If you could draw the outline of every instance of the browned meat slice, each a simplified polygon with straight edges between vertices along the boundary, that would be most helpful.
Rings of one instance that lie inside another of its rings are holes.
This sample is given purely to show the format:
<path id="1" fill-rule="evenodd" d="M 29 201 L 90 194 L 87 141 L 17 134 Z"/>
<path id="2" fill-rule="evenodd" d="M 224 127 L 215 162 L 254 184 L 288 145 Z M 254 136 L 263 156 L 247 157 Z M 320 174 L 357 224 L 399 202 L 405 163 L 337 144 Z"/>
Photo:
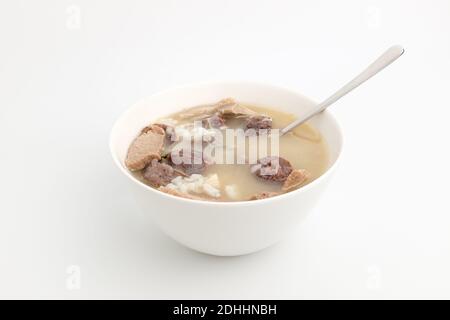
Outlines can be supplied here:
<path id="1" fill-rule="evenodd" d="M 218 109 L 217 109 L 220 114 L 224 116 L 252 116 L 257 114 L 257 113 L 243 106 L 242 106 L 232 99 L 230 98 L 229 98 L 219 101 L 218 105 Z"/>
<path id="2" fill-rule="evenodd" d="M 203 119 L 209 117 L 213 115 L 217 112 L 223 109 L 231 108 L 233 106 L 237 104 L 232 98 L 223 99 L 216 103 L 208 105 L 204 105 L 192 108 L 181 112 L 178 116 L 181 119 Z"/>
<path id="3" fill-rule="evenodd" d="M 251 116 L 256 114 L 257 113 L 243 106 L 236 104 L 236 105 L 224 107 L 225 108 L 219 109 L 219 111 L 220 113 L 225 116 Z"/>
<path id="4" fill-rule="evenodd" d="M 227 116 L 249 116 L 256 115 L 257 113 L 245 107 L 238 104 L 234 99 L 230 98 L 225 98 L 216 103 L 208 105 L 204 105 L 188 109 L 178 114 L 178 116 L 181 120 L 186 119 L 198 120 L 207 118 L 213 115 L 218 112 L 220 115 Z"/>
<path id="5" fill-rule="evenodd" d="M 270 156 L 259 159 L 257 163 L 251 167 L 251 171 L 261 178 L 267 180 L 272 181 L 281 182 L 285 181 L 292 171 L 293 170 L 292 166 L 289 161 L 281 157 Z"/>
<path id="6" fill-rule="evenodd" d="M 298 170 L 293 170 L 284 183 L 282 189 L 284 192 L 288 192 L 293 190 L 297 188 L 307 181 L 309 177 L 309 173 L 306 170 L 302 169 L 296 169 Z"/>
<path id="7" fill-rule="evenodd" d="M 209 200 L 209 198 L 207 199 L 197 196 L 191 195 L 186 193 L 182 193 L 176 190 L 169 188 L 165 186 L 162 186 L 157 189 L 168 194 L 184 198 L 195 200 Z"/>
<path id="8" fill-rule="evenodd" d="M 215 114 L 207 118 L 202 121 L 203 126 L 207 128 L 211 128 L 218 129 L 224 126 L 225 122 L 224 118 L 219 114 Z"/>
<path id="9" fill-rule="evenodd" d="M 162 127 L 164 126 L 159 124 L 155 124 L 153 125 L 152 125 L 145 127 L 141 130 L 141 134 L 148 133 L 149 131 L 153 131 L 155 133 L 163 135 L 165 132 L 165 127 Z"/>
<path id="10" fill-rule="evenodd" d="M 143 132 L 133 141 L 128 150 L 127 156 L 125 161 L 125 165 L 132 171 L 140 170 L 144 168 L 154 159 L 161 160 L 161 152 L 163 148 L 165 136 L 164 130 L 160 127 L 152 125 L 152 126 L 144 128 Z"/>
<path id="11" fill-rule="evenodd" d="M 183 174 L 176 170 L 166 163 L 162 163 L 155 159 L 154 159 L 149 166 L 146 167 L 143 173 L 143 177 L 154 187 L 164 186 L 171 182 L 174 178 Z"/>
<path id="12" fill-rule="evenodd" d="M 263 192 L 257 193 L 253 195 L 248 199 L 251 200 L 257 200 L 264 199 L 276 196 L 280 194 L 279 192 L 271 192 L 265 191 Z"/>
<path id="13" fill-rule="evenodd" d="M 218 109 L 225 108 L 227 107 L 236 105 L 237 103 L 233 98 L 227 97 L 229 98 L 225 98 L 216 103 L 215 106 Z"/>
<path id="14" fill-rule="evenodd" d="M 264 115 L 256 115 L 249 117 L 246 121 L 246 129 L 253 129 L 257 130 L 262 129 L 271 129 L 272 127 L 272 118 Z"/>

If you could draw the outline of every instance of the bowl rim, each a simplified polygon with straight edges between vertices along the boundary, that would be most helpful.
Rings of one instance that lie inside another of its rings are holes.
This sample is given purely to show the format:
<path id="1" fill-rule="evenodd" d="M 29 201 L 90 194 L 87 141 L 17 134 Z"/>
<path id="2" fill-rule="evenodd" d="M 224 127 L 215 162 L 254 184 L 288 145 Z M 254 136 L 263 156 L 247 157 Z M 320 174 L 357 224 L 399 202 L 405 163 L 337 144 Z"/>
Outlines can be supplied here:
<path id="1" fill-rule="evenodd" d="M 222 81 L 204 81 L 175 86 L 155 93 L 140 99 L 122 112 L 114 122 L 109 135 L 109 149 L 114 162 L 122 173 L 137 185 L 160 196 L 167 197 L 167 199 L 187 204 L 194 204 L 208 206 L 230 206 L 228 207 L 257 205 L 274 201 L 278 201 L 289 198 L 313 188 L 332 174 L 340 161 L 342 155 L 344 144 L 342 128 L 337 120 L 329 110 L 321 112 L 327 115 L 335 127 L 340 143 L 340 147 L 336 159 L 326 171 L 312 182 L 298 189 L 269 198 L 254 200 L 226 201 L 220 201 L 200 200 L 185 198 L 166 193 L 147 185 L 133 176 L 122 164 L 116 155 L 113 134 L 121 119 L 131 112 L 145 101 L 153 97 L 168 94 L 176 90 L 200 87 L 211 85 L 250 85 L 270 87 L 291 94 L 296 95 L 315 104 L 318 104 L 313 100 L 294 90 L 285 87 L 258 81 L 232 80 L 226 80 Z"/>

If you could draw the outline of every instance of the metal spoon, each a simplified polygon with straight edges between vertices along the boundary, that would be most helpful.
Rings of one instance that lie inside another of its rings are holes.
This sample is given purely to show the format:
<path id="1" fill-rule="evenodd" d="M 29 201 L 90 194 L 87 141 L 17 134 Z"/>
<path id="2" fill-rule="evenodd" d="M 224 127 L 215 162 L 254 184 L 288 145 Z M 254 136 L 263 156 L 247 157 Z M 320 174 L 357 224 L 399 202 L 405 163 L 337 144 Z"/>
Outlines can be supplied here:
<path id="1" fill-rule="evenodd" d="M 354 89 L 369 79 L 401 56 L 405 51 L 403 47 L 397 45 L 391 47 L 356 77 L 328 98 L 318 105 L 312 110 L 301 118 L 296 120 L 280 131 L 280 136 L 281 136 L 310 119 L 317 114 L 322 112 L 329 106 Z"/>

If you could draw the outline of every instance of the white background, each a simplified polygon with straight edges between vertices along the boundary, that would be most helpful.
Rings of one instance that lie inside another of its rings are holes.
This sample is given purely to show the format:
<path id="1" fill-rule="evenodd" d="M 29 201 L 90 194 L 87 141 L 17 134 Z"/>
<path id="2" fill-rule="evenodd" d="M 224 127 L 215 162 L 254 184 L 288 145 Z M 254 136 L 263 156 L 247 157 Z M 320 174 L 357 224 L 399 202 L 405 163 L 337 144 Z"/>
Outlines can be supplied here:
<path id="1" fill-rule="evenodd" d="M 450 242 L 449 167 L 450 2 L 445 0 L 423 1 L 261 1 L 60 1 L 2 1 L 0 8 L 0 298 L 416 298 L 450 298 Z M 317 100 L 324 98 L 352 77 L 389 46 L 398 43 L 406 47 L 406 54 L 380 74 L 334 105 L 332 111 L 344 128 L 345 148 L 340 167 L 321 202 L 295 235 L 265 251 L 245 257 L 221 258 L 199 254 L 182 247 L 166 237 L 150 223 L 143 221 L 108 152 L 108 135 L 114 120 L 131 104 L 141 98 L 176 85 L 198 81 L 230 79 L 258 80 L 295 89 Z M 81 273 L 81 288 L 70 290 L 72 265 L 79 266 Z"/>

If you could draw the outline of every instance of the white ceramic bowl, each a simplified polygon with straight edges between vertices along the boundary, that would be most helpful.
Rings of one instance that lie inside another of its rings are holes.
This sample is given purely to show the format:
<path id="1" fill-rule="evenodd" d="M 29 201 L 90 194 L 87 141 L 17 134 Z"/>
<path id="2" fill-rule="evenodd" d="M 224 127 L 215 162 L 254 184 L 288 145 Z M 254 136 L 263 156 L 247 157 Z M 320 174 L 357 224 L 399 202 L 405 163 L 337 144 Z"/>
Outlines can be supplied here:
<path id="1" fill-rule="evenodd" d="M 142 100 L 127 110 L 115 123 L 110 136 L 110 147 L 113 159 L 119 169 L 125 176 L 137 201 L 145 214 L 151 216 L 155 223 L 168 235 L 180 243 L 192 249 L 205 253 L 223 256 L 232 256 L 252 253 L 267 247 L 279 241 L 302 221 L 319 198 L 330 178 L 342 149 L 342 137 L 340 128 L 334 118 L 326 111 L 312 119 L 310 123 L 321 132 L 329 145 L 330 161 L 328 170 L 320 177 L 311 183 L 295 191 L 264 200 L 233 202 L 211 202 L 186 199 L 166 194 L 144 184 L 133 177 L 123 164 L 130 143 L 144 126 L 156 119 L 190 106 L 212 103 L 226 97 L 232 97 L 241 102 L 253 105 L 275 108 L 300 116 L 316 104 L 298 93 L 274 86 L 250 82 L 221 82 L 196 84 L 177 88 L 157 94 Z"/>

